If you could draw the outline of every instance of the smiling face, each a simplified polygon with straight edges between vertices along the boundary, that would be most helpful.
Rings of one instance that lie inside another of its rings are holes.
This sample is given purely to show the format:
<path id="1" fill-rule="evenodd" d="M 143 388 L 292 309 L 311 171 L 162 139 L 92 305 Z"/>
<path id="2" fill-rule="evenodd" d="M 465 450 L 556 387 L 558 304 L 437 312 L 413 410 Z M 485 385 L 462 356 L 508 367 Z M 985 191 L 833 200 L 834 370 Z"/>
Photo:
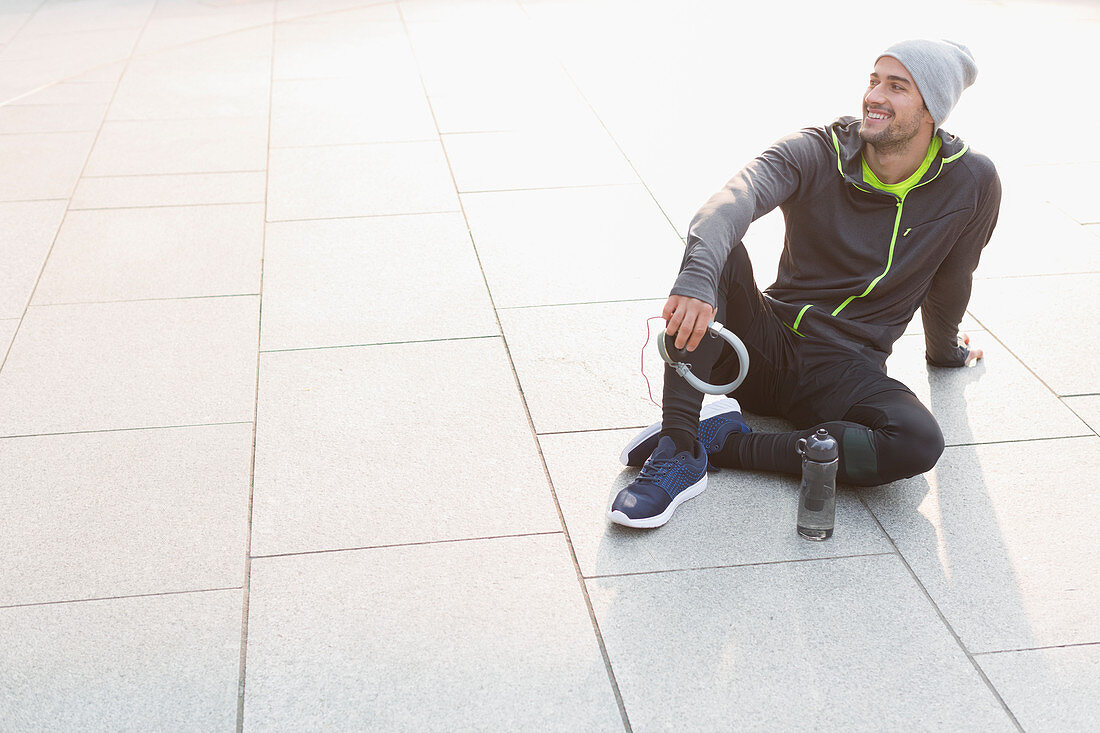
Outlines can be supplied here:
<path id="1" fill-rule="evenodd" d="M 927 139 L 931 139 L 935 124 L 911 75 L 897 59 L 884 55 L 876 62 L 874 70 L 871 74 L 868 88 L 863 97 L 863 117 L 859 135 L 864 141 L 873 146 L 880 152 L 886 152 L 906 149 L 913 139 L 921 135 L 923 129 L 927 128 Z"/>

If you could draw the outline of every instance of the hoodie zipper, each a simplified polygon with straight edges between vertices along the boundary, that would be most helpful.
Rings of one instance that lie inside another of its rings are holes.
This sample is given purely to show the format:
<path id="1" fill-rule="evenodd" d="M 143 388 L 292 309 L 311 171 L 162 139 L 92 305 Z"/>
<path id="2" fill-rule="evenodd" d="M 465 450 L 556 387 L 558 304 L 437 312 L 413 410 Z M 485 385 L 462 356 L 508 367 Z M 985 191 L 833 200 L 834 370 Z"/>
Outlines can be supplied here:
<path id="1" fill-rule="evenodd" d="M 835 317 L 853 300 L 864 297 L 872 291 L 879 281 L 887 275 L 892 265 L 893 256 L 903 211 L 904 196 L 899 197 L 895 194 L 891 194 L 896 200 L 896 215 L 888 253 L 888 257 L 886 267 L 883 272 L 872 280 L 862 294 L 850 296 L 830 314 Z M 885 193 L 876 189 L 870 189 L 862 187 L 852 178 L 844 174 L 841 159 L 839 142 L 834 131 L 833 140 L 837 155 L 838 169 L 844 179 L 859 190 L 872 194 Z M 916 189 L 933 181 L 941 174 L 945 164 L 951 162 L 960 157 L 967 151 L 968 147 L 965 143 L 963 149 L 948 158 L 941 157 L 939 167 L 934 175 L 926 181 L 913 186 L 905 195 Z M 814 304 L 805 304 L 799 312 L 793 324 L 787 327 L 799 336 L 805 336 L 798 329 L 805 314 L 812 308 Z M 905 231 L 906 236 L 910 230 Z"/>

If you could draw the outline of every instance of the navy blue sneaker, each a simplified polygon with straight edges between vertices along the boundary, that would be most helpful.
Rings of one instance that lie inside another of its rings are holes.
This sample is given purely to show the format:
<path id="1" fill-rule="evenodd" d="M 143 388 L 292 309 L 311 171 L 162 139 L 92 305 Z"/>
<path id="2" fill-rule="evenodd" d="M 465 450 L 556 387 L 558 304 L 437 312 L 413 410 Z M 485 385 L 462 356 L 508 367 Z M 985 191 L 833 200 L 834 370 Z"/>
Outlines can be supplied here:
<path id="1" fill-rule="evenodd" d="M 608 518 L 613 522 L 626 526 L 638 528 L 652 528 L 661 526 L 669 520 L 677 507 L 685 501 L 698 495 L 706 488 L 708 459 L 703 445 L 697 440 L 693 452 L 684 451 L 678 452 L 672 439 L 668 436 L 661 438 L 637 478 L 619 492 L 608 511 Z"/>
<path id="2" fill-rule="evenodd" d="M 717 451 L 723 446 L 728 436 L 733 433 L 752 433 L 751 428 L 744 423 L 737 400 L 733 398 L 724 398 L 703 406 L 700 415 L 700 422 L 698 438 L 703 443 L 708 455 Z M 662 424 L 657 422 L 642 431 L 630 441 L 621 454 L 620 459 L 623 464 L 629 466 L 641 466 L 655 449 Z"/>

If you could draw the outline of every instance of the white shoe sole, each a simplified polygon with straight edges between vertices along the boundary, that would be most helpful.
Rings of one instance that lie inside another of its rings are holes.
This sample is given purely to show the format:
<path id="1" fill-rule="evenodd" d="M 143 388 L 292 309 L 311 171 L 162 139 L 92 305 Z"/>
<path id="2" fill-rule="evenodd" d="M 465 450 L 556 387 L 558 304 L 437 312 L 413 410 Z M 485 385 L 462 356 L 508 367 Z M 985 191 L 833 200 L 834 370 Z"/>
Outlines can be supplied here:
<path id="1" fill-rule="evenodd" d="M 678 506 L 684 502 L 699 495 L 707 488 L 707 476 L 705 473 L 698 482 L 686 488 L 674 497 L 668 507 L 660 514 L 652 517 L 635 519 L 630 518 L 619 510 L 609 511 L 607 515 L 610 521 L 625 526 L 635 528 L 656 528 L 667 522 L 672 516 Z"/>
<path id="2" fill-rule="evenodd" d="M 739 402 L 734 398 L 724 398 L 710 403 L 703 406 L 700 413 L 700 421 L 704 420 L 719 414 L 731 411 L 740 411 Z M 657 422 L 643 430 L 633 438 L 621 452 L 620 461 L 623 465 L 628 465 L 628 456 L 631 451 L 643 442 L 650 439 L 661 431 L 662 422 Z"/>

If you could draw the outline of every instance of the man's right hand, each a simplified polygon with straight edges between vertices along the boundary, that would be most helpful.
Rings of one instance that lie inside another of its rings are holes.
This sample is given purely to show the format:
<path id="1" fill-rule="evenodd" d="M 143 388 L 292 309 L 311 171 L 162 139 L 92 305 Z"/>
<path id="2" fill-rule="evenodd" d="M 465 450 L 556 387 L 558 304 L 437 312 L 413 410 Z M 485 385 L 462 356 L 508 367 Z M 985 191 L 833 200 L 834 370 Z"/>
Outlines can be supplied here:
<path id="1" fill-rule="evenodd" d="M 675 337 L 675 348 L 685 349 L 690 352 L 697 348 L 706 332 L 708 325 L 717 313 L 716 309 L 704 301 L 686 296 L 672 295 L 667 301 L 661 314 L 667 323 L 665 334 Z"/>

